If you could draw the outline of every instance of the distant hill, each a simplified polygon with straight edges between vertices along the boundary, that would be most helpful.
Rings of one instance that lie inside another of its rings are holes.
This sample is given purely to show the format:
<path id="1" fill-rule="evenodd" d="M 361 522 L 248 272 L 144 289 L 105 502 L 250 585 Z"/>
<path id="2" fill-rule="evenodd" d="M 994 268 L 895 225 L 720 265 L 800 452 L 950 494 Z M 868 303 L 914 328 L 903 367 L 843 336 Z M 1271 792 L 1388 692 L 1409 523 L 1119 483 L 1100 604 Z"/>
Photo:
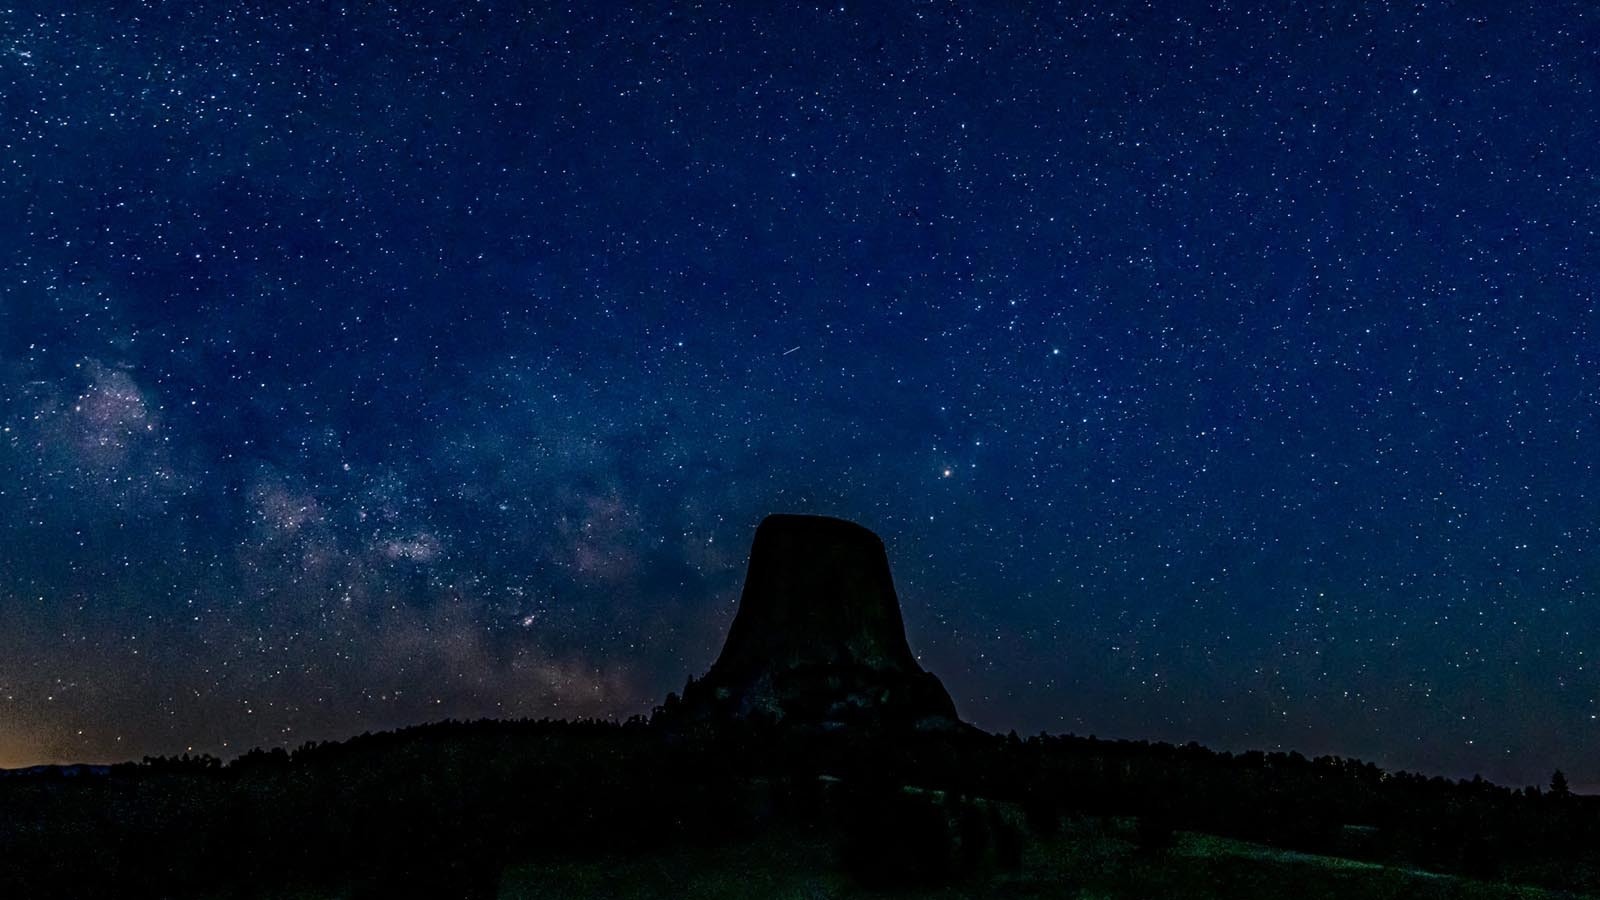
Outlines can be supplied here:
<path id="1" fill-rule="evenodd" d="M 104 776 L 110 774 L 111 765 L 87 764 L 68 764 L 66 765 L 39 765 L 13 769 L 0 769 L 0 777 L 32 776 L 30 777 L 47 776 L 61 777 Z"/>

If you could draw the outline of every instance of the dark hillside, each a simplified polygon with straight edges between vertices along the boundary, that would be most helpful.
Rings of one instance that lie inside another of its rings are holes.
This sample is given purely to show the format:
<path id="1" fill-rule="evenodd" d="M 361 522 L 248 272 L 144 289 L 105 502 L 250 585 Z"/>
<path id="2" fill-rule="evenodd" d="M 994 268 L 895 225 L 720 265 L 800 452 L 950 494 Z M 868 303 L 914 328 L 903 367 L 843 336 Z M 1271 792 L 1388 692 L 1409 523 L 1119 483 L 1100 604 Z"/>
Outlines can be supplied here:
<path id="1" fill-rule="evenodd" d="M 791 732 L 753 724 L 684 732 L 635 720 L 625 725 L 587 722 L 450 722 L 301 748 L 293 753 L 253 752 L 225 766 L 210 758 L 151 759 L 88 778 L 41 774 L 0 779 L 0 895 L 9 897 L 190 896 L 235 890 L 304 887 L 379 896 L 426 886 L 488 898 L 508 865 L 544 864 L 642 852 L 733 845 L 775 830 L 800 829 L 838 847 L 837 864 L 860 884 L 926 888 L 961 881 L 984 867 L 1000 866 L 1070 822 L 1139 817 L 1138 842 L 1162 853 L 1175 831 L 1209 832 L 1285 848 L 1570 890 L 1600 890 L 1600 804 L 1591 798 L 1384 772 L 1360 761 L 1281 754 L 1225 754 L 1198 747 L 1075 738 L 909 733 L 896 737 Z M 996 804 L 1016 816 L 989 815 Z"/>

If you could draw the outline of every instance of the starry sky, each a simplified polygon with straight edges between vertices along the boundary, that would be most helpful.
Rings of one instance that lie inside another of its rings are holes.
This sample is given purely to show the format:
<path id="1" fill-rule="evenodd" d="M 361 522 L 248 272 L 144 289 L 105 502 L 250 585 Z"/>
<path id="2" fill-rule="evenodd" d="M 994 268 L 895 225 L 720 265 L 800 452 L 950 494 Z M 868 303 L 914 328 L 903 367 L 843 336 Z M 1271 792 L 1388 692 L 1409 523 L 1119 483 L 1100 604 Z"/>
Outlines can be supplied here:
<path id="1" fill-rule="evenodd" d="M 0 13 L 0 766 L 287 745 L 456 716 L 631 716 L 707 668 L 733 615 L 753 526 L 769 511 L 828 513 L 861 521 L 886 539 L 913 647 L 979 726 L 1355 755 L 1392 767 L 1538 784 L 1559 764 L 1578 785 L 1600 785 L 1600 294 L 1600 14 L 1587 2 L 756 4 L 228 2 L 23 3 Z"/>

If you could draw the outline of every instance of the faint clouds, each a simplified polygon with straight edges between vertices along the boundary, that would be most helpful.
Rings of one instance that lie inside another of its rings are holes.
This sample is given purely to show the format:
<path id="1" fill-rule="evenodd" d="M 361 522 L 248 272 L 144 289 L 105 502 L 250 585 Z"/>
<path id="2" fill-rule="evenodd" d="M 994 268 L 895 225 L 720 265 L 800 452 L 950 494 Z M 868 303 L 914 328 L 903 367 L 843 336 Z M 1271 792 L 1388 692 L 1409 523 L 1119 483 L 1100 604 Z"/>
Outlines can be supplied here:
<path id="1" fill-rule="evenodd" d="M 558 521 L 556 530 L 562 541 L 555 555 L 564 561 L 578 574 L 586 579 L 610 582 L 625 580 L 633 576 L 639 564 L 637 547 L 643 542 L 638 508 L 625 502 L 618 492 L 614 490 L 606 494 L 586 496 L 578 499 L 575 510 Z"/>
<path id="2" fill-rule="evenodd" d="M 126 370 L 108 368 L 98 363 L 90 363 L 90 382 L 75 400 L 69 414 L 65 417 L 66 433 L 84 459 L 91 464 L 101 468 L 117 467 L 126 463 L 136 444 L 157 440 L 158 415 L 143 391 Z"/>
<path id="3" fill-rule="evenodd" d="M 14 386 L 16 399 L 5 426 L 11 445 L 30 454 L 27 463 L 42 480 L 70 484 L 78 489 L 91 491 L 103 502 L 116 506 L 161 498 L 189 490 L 198 480 L 179 464 L 163 422 L 161 406 L 156 396 L 139 383 L 133 369 L 89 359 L 77 363 L 69 375 L 55 379 L 30 378 Z"/>
<path id="4" fill-rule="evenodd" d="M 295 534 L 308 526 L 320 523 L 324 518 L 323 508 L 316 498 L 306 491 L 293 489 L 284 481 L 268 476 L 259 480 L 253 490 L 254 511 L 259 520 L 272 532 L 283 534 Z"/>
<path id="5" fill-rule="evenodd" d="M 384 619 L 380 633 L 368 636 L 375 643 L 364 678 L 418 696 L 441 697 L 443 709 L 460 716 L 473 714 L 603 716 L 637 705 L 640 693 L 631 683 L 626 669 L 615 665 L 598 666 L 571 655 L 520 640 L 513 646 L 498 645 L 476 619 L 477 604 L 465 600 L 453 603 L 442 603 L 428 610 L 414 609 Z"/>
<path id="6" fill-rule="evenodd" d="M 422 532 L 411 536 L 380 541 L 377 548 L 380 555 L 392 561 L 404 561 L 425 564 L 437 561 L 443 553 L 443 545 L 439 538 L 432 533 Z"/>

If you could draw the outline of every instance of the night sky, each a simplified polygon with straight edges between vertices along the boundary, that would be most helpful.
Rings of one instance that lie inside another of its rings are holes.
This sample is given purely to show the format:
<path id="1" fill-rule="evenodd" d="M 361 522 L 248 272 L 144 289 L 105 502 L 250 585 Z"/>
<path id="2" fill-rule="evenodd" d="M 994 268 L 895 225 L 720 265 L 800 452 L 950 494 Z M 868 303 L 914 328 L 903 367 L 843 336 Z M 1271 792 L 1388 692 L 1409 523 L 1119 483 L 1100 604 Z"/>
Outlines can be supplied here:
<path id="1" fill-rule="evenodd" d="M 23 3 L 0 14 L 0 766 L 290 745 L 449 717 L 631 716 L 708 667 L 732 618 L 754 525 L 769 511 L 828 513 L 863 522 L 886 539 L 913 647 L 978 726 L 1361 756 L 1389 767 L 1539 784 L 1559 765 L 1582 787 L 1600 778 L 1600 15 L 1592 3 L 1043 4 L 602 4 L 251 2 Z"/>

